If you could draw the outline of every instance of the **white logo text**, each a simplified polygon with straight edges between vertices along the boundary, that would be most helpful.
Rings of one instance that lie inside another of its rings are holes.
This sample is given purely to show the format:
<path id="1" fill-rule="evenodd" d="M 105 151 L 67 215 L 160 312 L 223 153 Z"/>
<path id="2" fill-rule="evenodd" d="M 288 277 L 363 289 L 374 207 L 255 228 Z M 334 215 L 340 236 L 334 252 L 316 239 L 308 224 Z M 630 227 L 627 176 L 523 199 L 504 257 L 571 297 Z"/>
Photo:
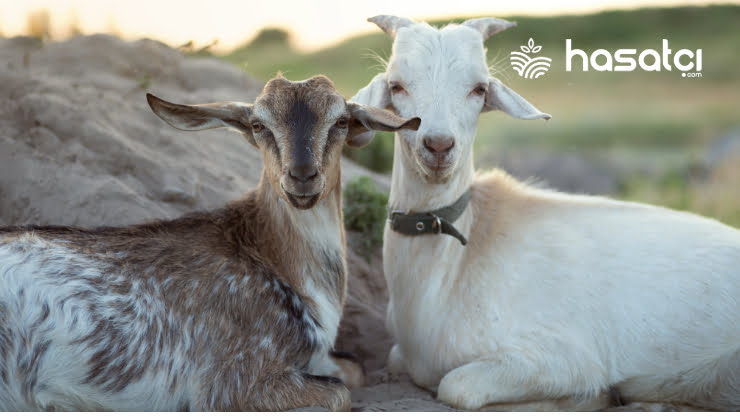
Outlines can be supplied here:
<path id="1" fill-rule="evenodd" d="M 672 51 L 669 47 L 667 39 L 662 39 L 662 52 L 651 49 L 642 50 L 637 56 L 637 49 L 619 49 L 613 54 L 604 49 L 598 49 L 589 54 L 580 49 L 572 48 L 572 39 L 566 39 L 566 71 L 572 71 L 574 57 L 580 57 L 583 71 L 589 71 L 589 66 L 598 72 L 609 71 L 627 72 L 634 71 L 638 66 L 645 71 L 659 71 L 663 70 L 671 71 L 673 65 L 679 70 L 685 72 L 693 70 L 698 73 L 691 73 L 692 77 L 700 77 L 702 66 L 702 49 L 697 49 L 695 52 L 687 49 L 680 49 L 671 57 Z"/>

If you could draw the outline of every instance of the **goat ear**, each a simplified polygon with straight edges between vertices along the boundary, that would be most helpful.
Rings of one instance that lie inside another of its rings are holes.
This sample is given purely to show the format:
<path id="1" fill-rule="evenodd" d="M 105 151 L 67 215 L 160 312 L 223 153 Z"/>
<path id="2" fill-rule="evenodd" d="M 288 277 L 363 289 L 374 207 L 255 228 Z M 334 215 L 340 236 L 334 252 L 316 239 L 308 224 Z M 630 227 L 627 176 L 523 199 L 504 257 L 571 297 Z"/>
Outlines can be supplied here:
<path id="1" fill-rule="evenodd" d="M 405 119 L 394 114 L 392 112 L 369 106 L 362 105 L 348 101 L 347 107 L 351 116 L 349 124 L 349 130 L 346 141 L 347 146 L 359 148 L 366 146 L 372 140 L 375 131 L 386 131 L 391 132 L 403 129 L 417 130 L 421 124 L 421 119 L 417 117 Z"/>
<path id="2" fill-rule="evenodd" d="M 405 27 L 410 26 L 414 24 L 413 20 L 407 18 L 394 16 L 390 15 L 379 15 L 367 19 L 367 21 L 375 24 L 387 34 L 392 38 L 395 39 L 398 29 Z"/>
<path id="3" fill-rule="evenodd" d="M 516 26 L 516 23 L 496 18 L 477 18 L 473 19 L 470 19 L 462 23 L 462 25 L 470 27 L 480 32 L 484 40 L 496 34 L 512 27 Z"/>
<path id="4" fill-rule="evenodd" d="M 252 110 L 252 105 L 240 102 L 221 102 L 193 105 L 185 105 L 172 103 L 159 98 L 147 92 L 147 100 L 153 112 L 159 117 L 173 127 L 181 130 L 194 131 L 223 127 L 233 129 L 242 133 L 251 144 L 255 145 L 251 129 L 247 123 Z"/>
<path id="5" fill-rule="evenodd" d="M 388 107 L 391 103 L 390 91 L 389 90 L 386 78 L 386 73 L 380 73 L 373 78 L 370 83 L 358 91 L 350 100 L 351 101 L 359 104 L 366 105 L 382 109 Z"/>
<path id="6" fill-rule="evenodd" d="M 381 109 L 388 107 L 391 103 L 390 93 L 387 84 L 385 73 L 380 73 L 373 78 L 370 83 L 359 91 L 349 100 L 357 105 L 365 105 Z M 357 144 L 365 145 L 369 143 L 374 136 L 374 130 L 356 134 L 356 140 Z"/>
<path id="7" fill-rule="evenodd" d="M 483 112 L 498 110 L 503 111 L 511 116 L 521 119 L 537 119 L 542 118 L 549 120 L 551 115 L 540 111 L 517 93 L 503 84 L 497 79 L 493 77 L 489 77 L 489 88 L 485 100 Z"/>

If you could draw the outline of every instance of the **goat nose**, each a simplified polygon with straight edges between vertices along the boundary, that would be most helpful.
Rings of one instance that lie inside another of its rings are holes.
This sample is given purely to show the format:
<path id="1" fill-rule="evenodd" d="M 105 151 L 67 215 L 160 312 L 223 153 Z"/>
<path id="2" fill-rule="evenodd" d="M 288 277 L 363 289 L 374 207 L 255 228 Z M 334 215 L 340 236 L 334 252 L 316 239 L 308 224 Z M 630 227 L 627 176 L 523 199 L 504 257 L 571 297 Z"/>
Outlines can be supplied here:
<path id="1" fill-rule="evenodd" d="M 449 151 L 454 145 L 454 137 L 450 136 L 425 136 L 423 139 L 424 145 L 426 149 L 433 153 L 443 153 Z"/>
<path id="2" fill-rule="evenodd" d="M 289 175 L 293 178 L 297 180 L 302 182 L 306 182 L 316 177 L 318 173 L 315 165 L 309 164 L 304 164 L 302 165 L 296 165 L 292 166 L 289 170 Z"/>

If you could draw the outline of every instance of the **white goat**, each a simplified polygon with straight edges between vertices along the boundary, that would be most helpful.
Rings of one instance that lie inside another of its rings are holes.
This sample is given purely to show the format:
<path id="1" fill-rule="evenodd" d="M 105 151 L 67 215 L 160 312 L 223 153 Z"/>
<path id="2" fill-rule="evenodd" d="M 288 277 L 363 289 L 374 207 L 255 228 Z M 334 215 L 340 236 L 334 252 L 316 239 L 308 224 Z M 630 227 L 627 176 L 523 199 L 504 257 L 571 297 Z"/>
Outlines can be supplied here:
<path id="1" fill-rule="evenodd" d="M 404 120 L 391 113 L 345 102 L 327 78 L 321 76 L 295 83 L 279 77 L 269 81 L 253 105 L 233 101 L 199 105 L 176 105 L 148 95 L 153 112 L 176 128 L 190 131 L 227 126 L 242 133 L 262 154 L 265 166 L 258 186 L 243 198 L 217 210 L 190 214 L 177 219 L 118 228 L 108 227 L 93 229 L 30 226 L 0 227 L 0 410 L 284 410 L 317 404 L 333 410 L 350 408 L 349 390 L 335 376 L 351 385 L 363 382 L 362 367 L 331 354 L 346 294 L 345 240 L 341 209 L 340 156 L 343 143 L 362 147 L 369 138 L 360 141 L 357 135 L 370 129 L 392 130 L 418 127 L 419 119 Z"/>
<path id="2" fill-rule="evenodd" d="M 380 16 L 369 19 L 395 39 L 387 69 L 356 94 L 352 101 L 395 110 L 398 115 L 423 118 L 417 133 L 397 132 L 389 206 L 393 213 L 384 235 L 383 262 L 390 298 L 386 323 L 396 342 L 388 358 L 391 370 L 405 370 L 418 385 L 437 390 L 439 399 L 455 407 L 476 410 L 487 404 L 535 403 L 524 408 L 594 408 L 605 402 L 603 396 L 617 391 L 624 401 L 663 401 L 720 409 L 740 409 L 740 231 L 707 218 L 658 207 L 540 189 L 520 183 L 500 170 L 474 175 L 472 150 L 479 113 L 497 109 L 520 119 L 550 118 L 489 74 L 482 41 L 514 24 L 494 18 L 475 19 L 438 29 L 403 18 Z M 421 233 L 440 232 L 452 235 L 423 236 L 411 235 L 415 227 Z"/>

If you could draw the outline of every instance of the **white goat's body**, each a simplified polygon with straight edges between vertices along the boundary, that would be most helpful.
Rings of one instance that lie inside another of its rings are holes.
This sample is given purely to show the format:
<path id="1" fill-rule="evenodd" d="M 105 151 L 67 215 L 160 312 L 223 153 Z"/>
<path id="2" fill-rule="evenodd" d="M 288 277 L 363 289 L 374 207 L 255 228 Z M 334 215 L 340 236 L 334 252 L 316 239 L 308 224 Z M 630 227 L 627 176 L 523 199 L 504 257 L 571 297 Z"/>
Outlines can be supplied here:
<path id="1" fill-rule="evenodd" d="M 669 400 L 707 404 L 705 392 L 709 392 L 719 408 L 740 404 L 740 395 L 731 395 L 740 384 L 740 231 L 703 217 L 653 206 L 553 192 L 522 185 L 500 172 L 474 180 L 471 204 L 455 225 L 471 241 L 465 248 L 449 235 L 410 237 L 386 229 L 384 240 L 384 269 L 390 292 L 388 325 L 398 345 L 391 356 L 394 365 L 400 361 L 418 384 L 435 389 L 440 382 L 440 399 L 471 398 L 459 404 L 468 408 L 487 403 L 595 395 L 615 385 L 624 397 L 658 401 Z M 474 361 L 490 361 L 501 364 L 506 377 L 491 378 L 500 388 L 479 389 L 478 377 L 468 374 L 462 378 L 448 377 L 449 387 L 443 389 L 446 374 Z M 396 197 L 405 197 L 409 191 L 396 191 Z"/>
<path id="2" fill-rule="evenodd" d="M 425 213 L 451 205 L 471 187 L 472 195 L 468 207 L 454 225 L 469 241 L 466 247 L 449 235 L 405 236 L 386 227 L 383 252 L 385 276 L 389 286 L 388 327 L 396 341 L 388 359 L 392 370 L 407 369 L 415 383 L 437 391 L 437 398 L 457 408 L 476 409 L 492 404 L 539 409 L 591 409 L 601 407 L 616 395 L 627 401 L 675 402 L 722 409 L 740 408 L 740 231 L 710 219 L 657 207 L 586 196 L 559 193 L 524 185 L 500 171 L 474 177 L 473 146 L 478 118 L 481 112 L 500 111 L 524 120 L 551 118 L 489 73 L 483 40 L 515 24 L 494 18 L 477 18 L 438 29 L 400 17 L 383 15 L 368 19 L 395 39 L 385 72 L 377 75 L 352 100 L 377 107 L 390 107 L 401 116 L 419 116 L 422 121 L 416 133 L 396 132 L 389 208 L 394 211 Z"/>

